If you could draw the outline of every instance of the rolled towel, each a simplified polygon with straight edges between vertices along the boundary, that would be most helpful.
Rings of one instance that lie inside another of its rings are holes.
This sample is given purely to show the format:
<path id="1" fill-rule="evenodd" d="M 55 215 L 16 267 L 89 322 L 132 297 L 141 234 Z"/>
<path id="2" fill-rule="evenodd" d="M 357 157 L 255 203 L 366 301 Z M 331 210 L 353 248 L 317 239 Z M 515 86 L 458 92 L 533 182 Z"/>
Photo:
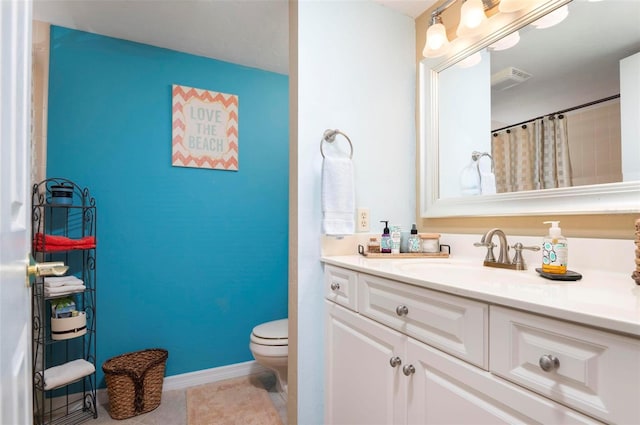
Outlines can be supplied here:
<path id="1" fill-rule="evenodd" d="M 332 157 L 326 156 L 323 161 L 322 170 L 321 199 L 322 203 L 323 219 L 322 223 L 324 233 L 328 235 L 334 235 L 338 236 L 342 235 L 353 234 L 355 229 L 355 198 L 353 164 L 350 158 L 336 157 Z"/>
<path id="2" fill-rule="evenodd" d="M 79 359 L 68 362 L 62 365 L 49 368 L 44 371 L 44 389 L 47 390 L 53 389 L 70 383 L 95 372 L 95 366 L 91 363 L 83 359 Z"/>
<path id="3" fill-rule="evenodd" d="M 64 286 L 82 285 L 85 283 L 80 279 L 75 276 L 71 275 L 70 276 L 52 277 L 44 277 L 44 286 L 50 288 Z"/>

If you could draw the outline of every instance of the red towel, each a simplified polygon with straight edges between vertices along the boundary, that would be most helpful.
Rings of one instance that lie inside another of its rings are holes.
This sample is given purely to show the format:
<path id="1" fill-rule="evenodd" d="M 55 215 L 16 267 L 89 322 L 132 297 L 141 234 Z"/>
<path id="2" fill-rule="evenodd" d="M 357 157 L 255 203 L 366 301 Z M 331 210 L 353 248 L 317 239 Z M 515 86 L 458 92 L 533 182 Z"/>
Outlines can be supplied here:
<path id="1" fill-rule="evenodd" d="M 43 251 L 59 251 L 83 249 L 96 248 L 95 240 L 95 236 L 88 236 L 78 239 L 73 239 L 62 236 L 48 235 L 37 233 L 34 239 L 36 250 Z"/>

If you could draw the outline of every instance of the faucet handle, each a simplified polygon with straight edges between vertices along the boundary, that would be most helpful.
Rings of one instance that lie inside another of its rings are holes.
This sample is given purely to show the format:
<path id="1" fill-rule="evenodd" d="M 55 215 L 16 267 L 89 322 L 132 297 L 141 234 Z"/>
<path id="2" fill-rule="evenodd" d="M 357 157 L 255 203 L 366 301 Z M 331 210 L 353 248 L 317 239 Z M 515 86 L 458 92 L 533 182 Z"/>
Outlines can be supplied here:
<path id="1" fill-rule="evenodd" d="M 486 242 L 480 241 L 482 242 L 475 242 L 474 245 L 476 247 L 486 247 L 487 249 L 487 253 L 484 261 L 487 262 L 496 262 L 495 257 L 493 252 L 493 248 L 497 246 L 497 245 L 492 242 Z"/>
<path id="2" fill-rule="evenodd" d="M 522 250 L 525 249 L 533 251 L 539 251 L 541 247 L 537 246 L 524 246 L 519 242 L 510 247 L 515 250 L 514 257 L 512 263 L 516 266 L 516 270 L 526 270 L 526 265 L 524 259 L 522 255 Z"/>

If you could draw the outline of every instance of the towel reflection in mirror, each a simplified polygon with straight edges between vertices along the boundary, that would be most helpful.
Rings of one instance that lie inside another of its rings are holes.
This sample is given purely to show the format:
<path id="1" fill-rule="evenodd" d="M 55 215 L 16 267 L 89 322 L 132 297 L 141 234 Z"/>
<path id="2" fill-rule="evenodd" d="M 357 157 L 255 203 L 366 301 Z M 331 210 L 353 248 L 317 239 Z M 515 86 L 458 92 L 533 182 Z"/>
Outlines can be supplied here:
<path id="1" fill-rule="evenodd" d="M 471 161 L 462 171 L 460 177 L 460 187 L 462 195 L 496 194 L 496 182 L 494 172 L 494 164 L 492 156 L 486 152 L 482 152 L 474 151 L 471 156 Z"/>
<path id="2" fill-rule="evenodd" d="M 563 115 L 550 115 L 525 124 L 493 132 L 492 143 L 492 151 L 495 165 L 496 193 L 564 187 L 572 187 L 572 177 L 566 120 Z"/>

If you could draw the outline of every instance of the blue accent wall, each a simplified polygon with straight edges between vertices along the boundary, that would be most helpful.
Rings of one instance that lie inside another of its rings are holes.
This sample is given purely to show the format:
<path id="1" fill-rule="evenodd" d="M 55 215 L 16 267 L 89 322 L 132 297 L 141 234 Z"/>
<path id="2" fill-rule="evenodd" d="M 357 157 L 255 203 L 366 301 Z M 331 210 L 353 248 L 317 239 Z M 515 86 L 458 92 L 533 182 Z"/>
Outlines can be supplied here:
<path id="1" fill-rule="evenodd" d="M 97 365 L 99 386 L 104 386 L 101 364 L 114 355 L 157 346 L 168 350 L 167 376 L 253 360 L 248 345 L 252 327 L 263 322 L 287 317 L 288 205 L 288 76 L 123 40 L 52 26 L 49 88 L 47 177 L 67 177 L 82 187 L 88 187 L 97 204 Z M 179 167 L 171 166 L 172 112 L 172 83 L 239 95 L 239 172 Z"/>

